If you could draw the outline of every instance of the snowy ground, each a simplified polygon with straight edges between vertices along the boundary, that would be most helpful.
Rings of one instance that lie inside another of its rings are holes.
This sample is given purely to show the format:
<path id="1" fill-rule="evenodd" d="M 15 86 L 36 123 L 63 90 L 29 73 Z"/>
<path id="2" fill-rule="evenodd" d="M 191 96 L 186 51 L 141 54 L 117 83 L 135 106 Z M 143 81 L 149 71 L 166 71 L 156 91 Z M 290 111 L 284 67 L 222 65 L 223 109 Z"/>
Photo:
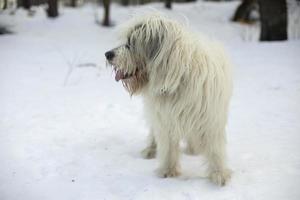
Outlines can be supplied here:
<path id="1" fill-rule="evenodd" d="M 253 41 L 258 35 L 256 29 L 230 23 L 228 21 L 238 2 L 220 4 L 198 2 L 198 3 L 174 5 L 174 11 L 165 11 L 160 4 L 149 4 L 146 8 L 153 7 L 164 11 L 182 20 L 187 20 L 192 28 L 210 35 L 224 42 L 235 65 L 235 89 L 232 101 L 228 131 L 228 163 L 234 171 L 233 179 L 226 187 L 220 188 L 212 184 L 205 178 L 205 161 L 196 157 L 182 156 L 183 170 L 180 178 L 164 179 L 157 178 L 153 172 L 157 164 L 157 160 L 143 160 L 138 152 L 144 147 L 147 128 L 144 122 L 141 99 L 129 97 L 119 83 L 114 82 L 111 71 L 105 68 L 104 52 L 116 45 L 115 28 L 100 28 L 94 21 L 95 11 L 90 5 L 76 10 L 63 9 L 60 17 L 54 21 L 46 18 L 42 9 L 38 9 L 36 16 L 31 18 L 23 11 L 18 11 L 15 17 L 2 13 L 0 21 L 10 25 L 15 34 L 0 36 L 0 200 L 47 200 L 152 199 L 253 200 L 300 199 L 300 105 L 300 40 L 291 40 L 287 42 L 261 43 Z M 127 9 L 114 5 L 112 11 L 112 17 L 115 23 L 120 24 L 139 8 L 133 7 Z"/>

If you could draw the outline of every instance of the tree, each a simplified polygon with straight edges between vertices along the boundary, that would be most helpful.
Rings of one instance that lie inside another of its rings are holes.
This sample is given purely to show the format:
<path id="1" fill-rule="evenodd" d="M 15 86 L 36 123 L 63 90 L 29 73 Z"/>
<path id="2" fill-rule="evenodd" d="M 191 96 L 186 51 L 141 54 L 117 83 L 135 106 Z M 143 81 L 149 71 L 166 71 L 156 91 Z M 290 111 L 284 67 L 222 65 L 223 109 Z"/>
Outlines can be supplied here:
<path id="1" fill-rule="evenodd" d="M 28 10 L 30 10 L 32 4 L 31 0 L 23 0 L 23 7 Z"/>
<path id="2" fill-rule="evenodd" d="M 75 8 L 76 6 L 77 8 L 77 0 L 71 0 L 71 2 L 70 6 Z"/>
<path id="3" fill-rule="evenodd" d="M 124 6 L 128 6 L 129 4 L 129 0 L 121 0 L 121 4 Z"/>
<path id="4" fill-rule="evenodd" d="M 173 8 L 172 7 L 172 0 L 165 0 L 165 7 L 169 9 Z"/>
<path id="5" fill-rule="evenodd" d="M 287 11 L 286 0 L 258 0 L 261 23 L 261 28 L 260 41 L 264 41 L 287 40 Z"/>
<path id="6" fill-rule="evenodd" d="M 110 17 L 109 19 L 110 13 L 110 0 L 103 0 L 104 10 L 104 15 L 103 24 L 102 22 L 103 26 L 110 26 Z"/>
<path id="7" fill-rule="evenodd" d="M 47 11 L 48 17 L 49 17 L 53 18 L 58 16 L 58 0 L 48 0 L 48 7 Z"/>
<path id="8" fill-rule="evenodd" d="M 254 20 L 252 19 L 251 18 L 251 12 L 257 9 L 257 0 L 243 0 L 241 4 L 238 7 L 232 19 L 232 21 L 239 22 L 245 22 L 250 23 Z"/>
<path id="9" fill-rule="evenodd" d="M 3 2 L 1 2 L 1 0 L 0 1 L 0 10 L 3 9 L 3 10 L 7 9 L 8 4 L 7 6 L 8 3 L 8 0 L 3 0 Z"/>

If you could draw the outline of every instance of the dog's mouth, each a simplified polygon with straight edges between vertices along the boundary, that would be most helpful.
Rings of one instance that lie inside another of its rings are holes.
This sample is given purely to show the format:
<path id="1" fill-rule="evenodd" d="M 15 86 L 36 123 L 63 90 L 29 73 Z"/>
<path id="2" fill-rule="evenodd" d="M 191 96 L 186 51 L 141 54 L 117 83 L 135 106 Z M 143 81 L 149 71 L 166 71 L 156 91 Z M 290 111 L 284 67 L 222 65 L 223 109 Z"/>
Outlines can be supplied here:
<path id="1" fill-rule="evenodd" d="M 115 66 L 114 68 L 115 74 L 115 79 L 116 81 L 128 79 L 134 76 L 136 74 L 134 73 L 128 73 L 123 70 L 119 69 L 118 70 Z"/>

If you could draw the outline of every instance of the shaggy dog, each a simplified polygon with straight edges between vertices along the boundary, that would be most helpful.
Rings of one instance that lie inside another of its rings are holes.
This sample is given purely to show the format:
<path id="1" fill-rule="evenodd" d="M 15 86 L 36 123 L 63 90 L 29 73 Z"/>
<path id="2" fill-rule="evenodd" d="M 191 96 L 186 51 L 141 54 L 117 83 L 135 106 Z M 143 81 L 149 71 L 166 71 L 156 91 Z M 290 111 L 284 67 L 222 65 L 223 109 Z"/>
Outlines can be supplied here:
<path id="1" fill-rule="evenodd" d="M 227 168 L 225 158 L 226 151 L 225 146 L 226 141 L 225 128 L 227 121 L 228 107 L 232 89 L 230 64 L 221 46 L 187 30 L 183 25 L 158 14 L 154 14 L 134 19 L 124 30 L 121 35 L 123 40 L 122 45 L 105 53 L 108 63 L 113 66 L 116 81 L 120 80 L 131 95 L 141 94 L 144 98 L 146 116 L 151 128 L 147 147 L 142 153 L 145 158 L 152 158 L 157 155 L 160 165 L 157 171 L 159 177 L 173 177 L 179 175 L 180 171 L 179 160 L 179 145 L 181 140 L 186 141 L 188 152 L 195 154 L 202 154 L 207 158 L 209 165 L 209 178 L 218 185 L 225 185 L 230 178 L 231 171 Z"/>

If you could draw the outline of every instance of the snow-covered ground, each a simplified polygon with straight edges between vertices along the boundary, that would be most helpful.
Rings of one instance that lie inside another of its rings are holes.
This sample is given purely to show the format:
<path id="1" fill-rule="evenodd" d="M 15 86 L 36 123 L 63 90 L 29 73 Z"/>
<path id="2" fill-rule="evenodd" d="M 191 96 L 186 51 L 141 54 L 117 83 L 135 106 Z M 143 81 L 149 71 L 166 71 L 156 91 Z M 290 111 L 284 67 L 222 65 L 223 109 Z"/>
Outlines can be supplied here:
<path id="1" fill-rule="evenodd" d="M 53 20 L 47 19 L 42 8 L 38 9 L 35 17 L 28 17 L 26 11 L 19 10 L 14 17 L 2 12 L 0 22 L 10 25 L 15 34 L 0 36 L 0 200 L 54 200 L 145 199 L 260 200 L 300 200 L 300 57 L 300 41 L 295 39 L 284 42 L 260 43 L 255 41 L 258 35 L 257 28 L 230 23 L 229 19 L 239 2 L 221 3 L 198 2 L 187 4 L 176 4 L 171 12 L 162 9 L 163 5 L 158 3 L 142 6 L 147 9 L 153 8 L 163 11 L 189 24 L 194 30 L 203 32 L 224 42 L 235 65 L 234 78 L 234 90 L 228 127 L 228 163 L 235 172 L 231 181 L 226 187 L 219 188 L 211 183 L 205 178 L 205 162 L 202 158 L 183 155 L 181 158 L 183 171 L 181 177 L 168 179 L 157 178 L 153 172 L 157 164 L 157 160 L 143 160 L 139 153 L 144 146 L 147 133 L 147 127 L 143 118 L 142 102 L 139 97 L 130 98 L 119 83 L 114 82 L 111 71 L 105 67 L 104 52 L 117 44 L 116 39 L 115 28 L 102 28 L 95 23 L 95 11 L 92 5 L 77 9 L 62 9 L 60 18 Z M 120 24 L 141 8 L 135 7 L 124 8 L 113 4 L 112 11 L 112 18 L 115 24 Z M 100 8 L 97 16 L 103 16 Z"/>

